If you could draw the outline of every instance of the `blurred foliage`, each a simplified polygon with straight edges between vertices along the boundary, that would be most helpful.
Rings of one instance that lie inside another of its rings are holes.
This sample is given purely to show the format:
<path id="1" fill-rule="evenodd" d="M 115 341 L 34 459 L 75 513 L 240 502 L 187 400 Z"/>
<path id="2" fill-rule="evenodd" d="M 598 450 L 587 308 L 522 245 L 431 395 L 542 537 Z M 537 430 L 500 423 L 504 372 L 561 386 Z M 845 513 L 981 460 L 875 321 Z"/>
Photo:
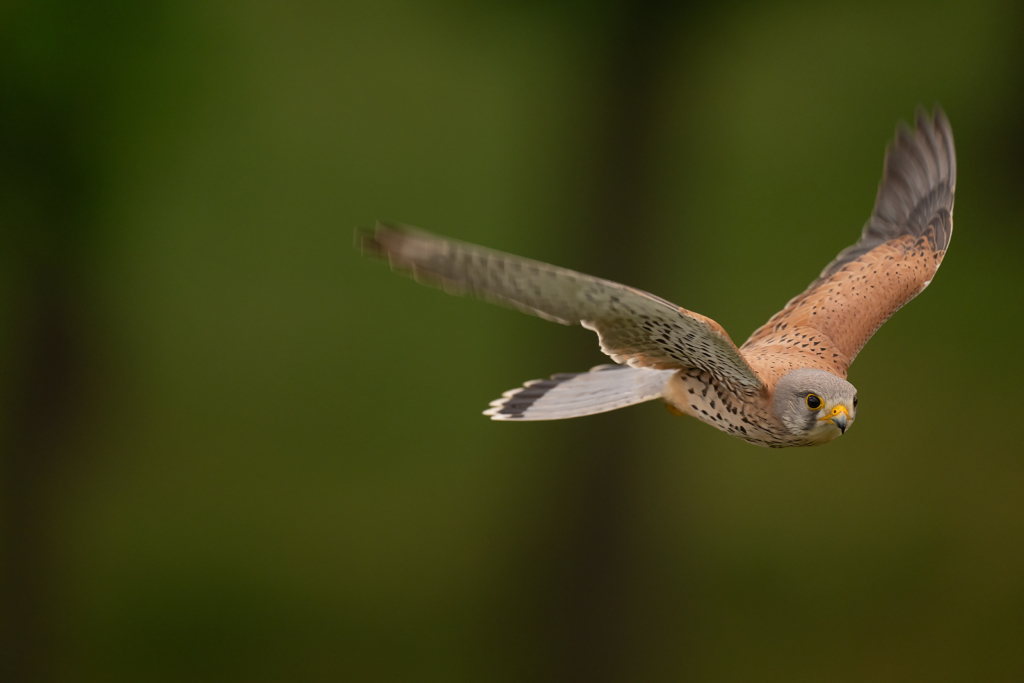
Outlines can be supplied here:
<path id="1" fill-rule="evenodd" d="M 552 680 L 564 624 L 549 603 L 552 546 L 576 521 L 580 492 L 565 462 L 588 457 L 579 437 L 609 415 L 553 424 L 496 424 L 479 416 L 487 401 L 525 380 L 603 363 L 592 335 L 418 287 L 352 251 L 352 228 L 385 218 L 581 270 L 602 264 L 592 231 L 594 170 L 604 138 L 609 45 L 620 17 L 618 4 L 378 0 L 374 2 L 79 3 L 9 2 L 0 14 L 0 354 L 4 436 L 16 433 L 35 290 L 63 282 L 83 378 L 63 457 L 46 475 L 45 507 L 53 521 L 49 592 L 56 677 L 68 681 Z M 629 409 L 637 476 L 626 491 L 629 558 L 622 590 L 618 680 L 1018 680 L 1024 673 L 1024 459 L 1014 427 L 1024 370 L 1016 355 L 1024 296 L 1017 269 L 1022 247 L 1024 20 L 1016 3 L 773 3 L 750 1 L 673 11 L 658 69 L 643 223 L 621 225 L 620 244 L 637 258 L 631 283 L 719 320 L 738 342 L 805 286 L 857 233 L 871 210 L 885 143 L 917 104 L 942 103 L 957 135 L 959 175 L 955 236 L 941 272 L 928 291 L 877 333 L 852 369 L 863 418 L 847 436 L 821 449 L 762 451 L 650 404 Z"/>

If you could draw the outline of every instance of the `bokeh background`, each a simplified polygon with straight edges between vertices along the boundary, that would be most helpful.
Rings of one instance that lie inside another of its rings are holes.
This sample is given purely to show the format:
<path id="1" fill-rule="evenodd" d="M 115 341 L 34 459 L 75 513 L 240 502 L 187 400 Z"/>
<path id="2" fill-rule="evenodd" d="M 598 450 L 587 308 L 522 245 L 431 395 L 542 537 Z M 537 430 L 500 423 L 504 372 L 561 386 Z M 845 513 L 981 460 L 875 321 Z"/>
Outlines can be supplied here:
<path id="1" fill-rule="evenodd" d="M 0 675 L 11 681 L 1007 681 L 1024 679 L 1024 449 L 1020 447 L 1024 221 L 1024 13 L 1017 2 L 630 2 L 414 0 L 220 2 L 7 0 L 0 7 Z M 652 404 L 562 423 L 496 424 L 479 415 L 487 402 L 522 381 L 605 362 L 592 334 L 414 285 L 352 249 L 352 230 L 385 218 L 626 282 L 713 317 L 740 343 L 857 236 L 868 215 L 895 123 L 939 101 L 956 132 L 959 172 L 955 238 L 935 284 L 877 333 L 852 368 L 861 416 L 851 433 L 821 449 L 762 451 Z"/>

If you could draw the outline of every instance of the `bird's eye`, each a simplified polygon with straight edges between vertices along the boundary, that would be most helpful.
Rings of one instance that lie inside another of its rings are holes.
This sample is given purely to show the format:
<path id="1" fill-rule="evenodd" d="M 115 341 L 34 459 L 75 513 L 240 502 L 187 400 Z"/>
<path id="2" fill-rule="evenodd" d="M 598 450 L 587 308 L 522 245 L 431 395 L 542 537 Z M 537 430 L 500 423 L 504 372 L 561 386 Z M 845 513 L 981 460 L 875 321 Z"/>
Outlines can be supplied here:
<path id="1" fill-rule="evenodd" d="M 808 408 L 812 410 L 817 410 L 821 408 L 822 404 L 822 400 L 816 395 L 812 393 L 807 395 L 805 401 Z"/>
<path id="2" fill-rule="evenodd" d="M 853 405 L 854 409 L 856 409 L 858 404 L 858 397 L 856 394 L 853 400 Z"/>

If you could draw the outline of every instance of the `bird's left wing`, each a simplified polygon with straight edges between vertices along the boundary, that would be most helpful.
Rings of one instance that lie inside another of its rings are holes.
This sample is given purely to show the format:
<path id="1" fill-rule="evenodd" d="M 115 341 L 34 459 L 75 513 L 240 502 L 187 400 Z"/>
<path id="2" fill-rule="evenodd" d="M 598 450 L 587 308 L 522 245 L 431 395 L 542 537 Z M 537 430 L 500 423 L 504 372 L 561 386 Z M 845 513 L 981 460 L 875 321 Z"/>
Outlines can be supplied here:
<path id="1" fill-rule="evenodd" d="M 861 348 L 887 319 L 929 285 L 944 256 L 950 240 L 956 178 L 956 158 L 951 128 L 943 111 L 937 106 L 932 117 L 919 108 L 914 132 L 901 125 L 886 155 L 883 175 L 872 214 L 858 242 L 842 251 L 811 285 L 752 335 L 741 348 L 745 356 L 755 364 L 792 362 L 793 367 L 810 364 L 843 377 Z"/>
<path id="2" fill-rule="evenodd" d="M 742 393 L 760 390 L 761 380 L 745 361 L 725 331 L 716 322 L 643 291 L 581 273 L 427 233 L 411 227 L 379 224 L 374 233 L 357 233 L 357 241 L 364 253 L 388 259 L 394 269 L 411 273 L 418 281 L 439 286 L 451 294 L 470 294 L 563 324 L 580 324 L 599 333 L 601 349 L 619 363 L 658 369 L 698 368 L 709 373 Z"/>

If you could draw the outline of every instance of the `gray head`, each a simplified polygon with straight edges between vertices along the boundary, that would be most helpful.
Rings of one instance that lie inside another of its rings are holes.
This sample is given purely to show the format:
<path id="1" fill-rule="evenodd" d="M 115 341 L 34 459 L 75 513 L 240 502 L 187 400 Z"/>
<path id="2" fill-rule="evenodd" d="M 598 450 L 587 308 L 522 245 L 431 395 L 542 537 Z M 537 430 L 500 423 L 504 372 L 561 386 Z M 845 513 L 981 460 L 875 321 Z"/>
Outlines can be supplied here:
<path id="1" fill-rule="evenodd" d="M 852 384 L 828 372 L 815 369 L 799 369 L 787 373 L 779 380 L 774 393 L 773 405 L 776 414 L 791 433 L 797 437 L 806 437 L 805 442 L 809 445 L 825 443 L 843 434 L 855 421 L 857 406 L 857 390 Z"/>

